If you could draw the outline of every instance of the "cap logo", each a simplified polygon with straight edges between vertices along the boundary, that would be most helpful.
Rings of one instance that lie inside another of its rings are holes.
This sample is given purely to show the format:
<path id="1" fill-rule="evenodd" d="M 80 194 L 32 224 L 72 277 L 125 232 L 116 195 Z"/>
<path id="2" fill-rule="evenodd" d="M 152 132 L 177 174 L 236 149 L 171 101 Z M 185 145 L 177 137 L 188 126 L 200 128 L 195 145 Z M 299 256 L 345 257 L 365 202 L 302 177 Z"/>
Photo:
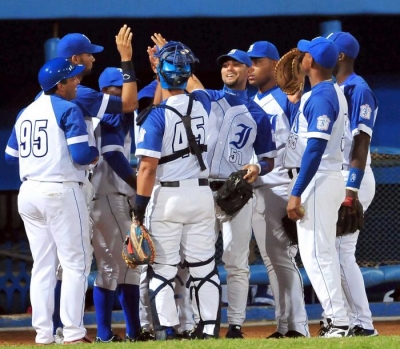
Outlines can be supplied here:
<path id="1" fill-rule="evenodd" d="M 232 49 L 228 54 L 228 55 L 233 54 L 237 51 L 236 49 Z"/>
<path id="2" fill-rule="evenodd" d="M 327 131 L 329 127 L 330 121 L 330 120 L 327 115 L 322 115 L 317 118 L 317 129 L 323 131 Z"/>
<path id="3" fill-rule="evenodd" d="M 254 44 L 251 44 L 247 52 L 251 52 L 253 50 Z"/>

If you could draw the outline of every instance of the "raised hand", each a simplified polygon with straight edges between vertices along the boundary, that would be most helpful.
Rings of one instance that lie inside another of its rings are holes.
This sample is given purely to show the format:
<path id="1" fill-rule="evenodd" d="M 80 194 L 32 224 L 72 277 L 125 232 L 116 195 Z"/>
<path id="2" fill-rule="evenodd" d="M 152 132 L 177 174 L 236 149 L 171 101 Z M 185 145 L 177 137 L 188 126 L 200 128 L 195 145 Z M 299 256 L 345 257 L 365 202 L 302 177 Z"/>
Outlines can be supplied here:
<path id="1" fill-rule="evenodd" d="M 117 48 L 121 56 L 121 61 L 130 61 L 132 58 L 132 38 L 133 34 L 131 32 L 131 28 L 129 27 L 125 24 L 120 30 L 118 34 L 115 38 L 116 38 L 116 42 Z"/>

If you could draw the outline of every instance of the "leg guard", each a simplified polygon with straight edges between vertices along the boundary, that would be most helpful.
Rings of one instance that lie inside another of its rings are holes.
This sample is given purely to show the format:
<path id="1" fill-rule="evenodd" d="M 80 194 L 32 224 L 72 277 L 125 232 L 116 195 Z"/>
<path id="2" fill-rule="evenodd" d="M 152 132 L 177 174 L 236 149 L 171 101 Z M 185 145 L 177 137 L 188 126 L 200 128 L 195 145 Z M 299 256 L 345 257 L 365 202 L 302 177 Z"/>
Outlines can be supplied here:
<path id="1" fill-rule="evenodd" d="M 187 285 L 188 288 L 191 282 L 192 284 L 193 282 L 195 298 L 197 306 L 197 310 L 200 320 L 199 326 L 203 328 L 203 335 L 206 334 L 218 338 L 219 336 L 221 311 L 221 287 L 217 269 L 215 263 L 214 257 L 212 257 L 207 260 L 202 262 L 192 263 L 186 262 L 189 268 L 190 276 Z"/>

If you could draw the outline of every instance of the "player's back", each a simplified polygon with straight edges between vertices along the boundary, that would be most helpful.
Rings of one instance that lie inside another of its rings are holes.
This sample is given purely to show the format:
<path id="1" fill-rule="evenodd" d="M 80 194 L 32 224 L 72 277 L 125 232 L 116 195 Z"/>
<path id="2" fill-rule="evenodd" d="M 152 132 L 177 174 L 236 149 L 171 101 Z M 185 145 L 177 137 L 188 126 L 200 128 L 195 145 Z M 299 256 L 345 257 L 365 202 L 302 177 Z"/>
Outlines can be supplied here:
<path id="1" fill-rule="evenodd" d="M 156 177 L 158 181 L 176 181 L 193 178 L 207 178 L 209 173 L 208 169 L 201 171 L 197 157 L 191 154 L 187 154 L 171 160 L 167 160 L 177 152 L 182 151 L 188 147 L 188 140 L 185 128 L 181 118 L 173 111 L 166 108 L 155 108 L 149 114 L 140 129 L 138 138 L 136 156 L 148 156 L 160 158 L 160 164 L 157 169 Z M 197 142 L 201 146 L 205 146 L 209 130 L 208 122 L 210 109 L 210 102 L 208 94 L 203 90 L 197 90 L 192 92 L 194 99 L 191 114 L 191 128 Z M 175 109 L 184 116 L 187 112 L 189 100 L 188 94 L 180 94 L 170 97 L 162 103 Z M 206 164 L 206 151 L 200 154 Z M 150 133 L 152 137 L 145 137 Z"/>
<path id="2" fill-rule="evenodd" d="M 82 182 L 84 178 L 84 172 L 77 169 L 71 159 L 68 148 L 68 143 L 71 144 L 81 141 L 80 137 L 87 139 L 87 133 L 77 132 L 73 129 L 73 116 L 82 118 L 82 114 L 73 112 L 77 107 L 73 104 L 55 95 L 50 96 L 42 94 L 39 98 L 25 109 L 20 115 L 15 125 L 16 136 L 19 144 L 20 174 L 21 180 L 30 179 L 30 180 L 60 182 L 69 181 Z M 69 126 L 69 130 L 66 130 L 66 122 Z"/>

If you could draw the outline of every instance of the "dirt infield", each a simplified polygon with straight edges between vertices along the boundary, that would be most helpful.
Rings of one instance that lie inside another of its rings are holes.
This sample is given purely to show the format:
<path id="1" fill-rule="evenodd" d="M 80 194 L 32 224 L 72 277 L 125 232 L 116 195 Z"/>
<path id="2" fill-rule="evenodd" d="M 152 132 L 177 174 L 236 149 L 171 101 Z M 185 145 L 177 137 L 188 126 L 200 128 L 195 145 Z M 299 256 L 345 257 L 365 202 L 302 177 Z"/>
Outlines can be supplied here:
<path id="1" fill-rule="evenodd" d="M 34 344 L 35 332 L 31 329 L 23 328 L 25 329 L 13 329 L 7 330 L 3 329 L 0 332 L 0 345 L 15 345 Z M 259 325 L 255 326 L 250 323 L 244 325 L 242 329 L 246 338 L 257 339 L 262 339 L 269 335 L 275 331 L 275 325 Z M 376 321 L 375 326 L 381 336 L 396 335 L 400 335 L 400 320 L 394 321 Z M 310 326 L 311 335 L 316 336 L 320 325 L 312 324 Z M 125 335 L 123 327 L 114 328 L 114 332 L 119 334 L 122 338 Z M 88 328 L 88 333 L 93 339 L 96 335 L 96 328 Z M 226 328 L 221 328 L 221 337 L 225 335 L 226 331 Z"/>

